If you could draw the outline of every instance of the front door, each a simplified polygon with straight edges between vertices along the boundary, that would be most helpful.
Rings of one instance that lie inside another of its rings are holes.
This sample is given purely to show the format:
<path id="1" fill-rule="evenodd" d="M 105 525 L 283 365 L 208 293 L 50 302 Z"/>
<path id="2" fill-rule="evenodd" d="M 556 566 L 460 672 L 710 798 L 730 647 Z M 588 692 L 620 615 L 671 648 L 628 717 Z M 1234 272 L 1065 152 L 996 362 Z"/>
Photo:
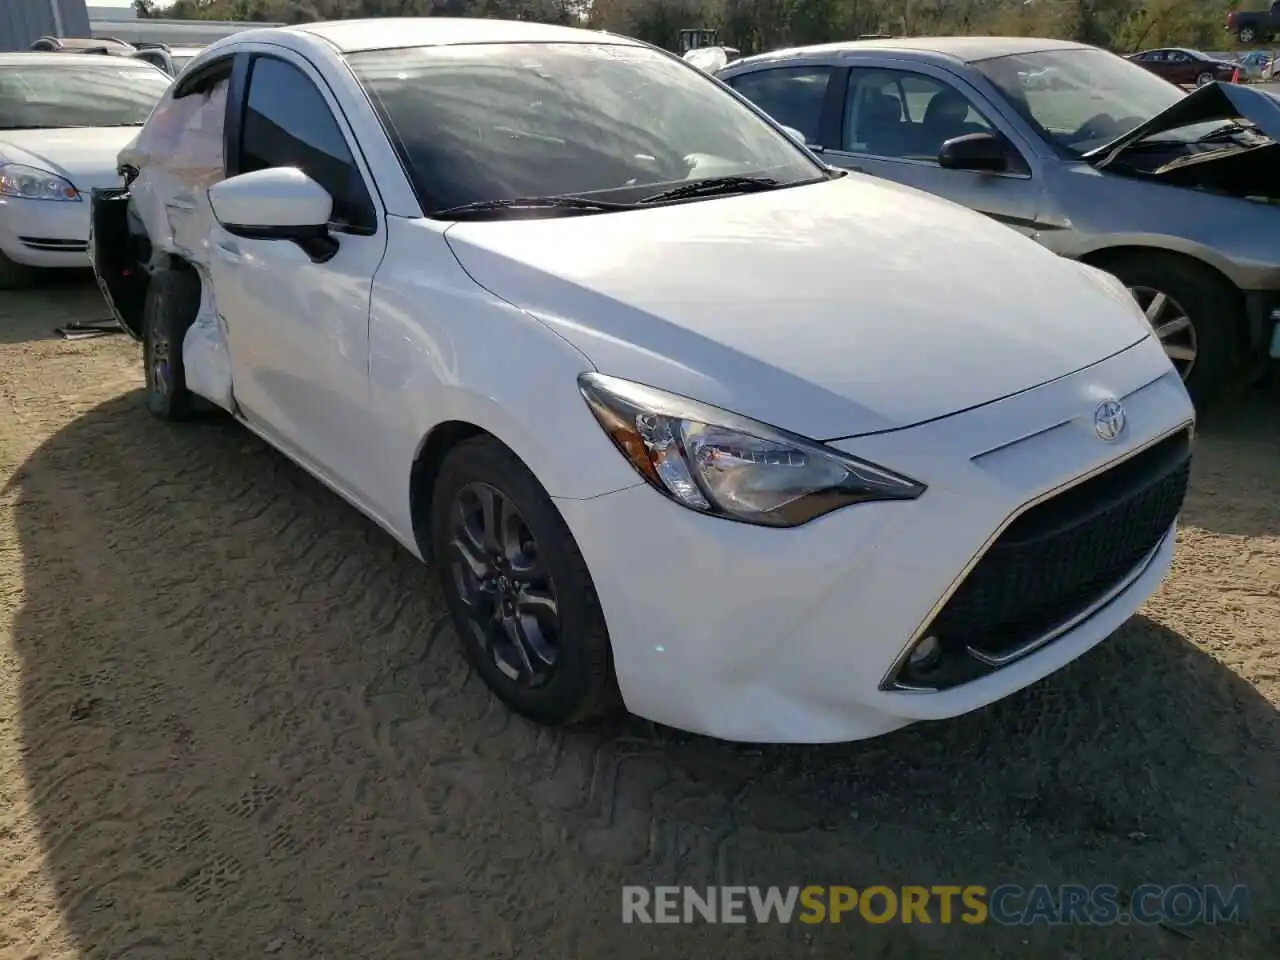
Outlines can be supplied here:
<path id="1" fill-rule="evenodd" d="M 1020 149 L 1012 131 L 996 120 L 997 112 L 984 105 L 974 92 L 941 75 L 884 67 L 860 67 L 849 70 L 838 142 L 831 145 L 823 158 L 833 165 L 864 172 L 936 194 L 987 215 L 1031 237 L 1035 234 L 1043 189 L 1028 160 L 1031 151 Z M 1008 144 L 1008 171 L 996 173 L 944 169 L 936 160 L 942 144 L 955 136 L 986 131 L 1001 137 Z"/>
<path id="2" fill-rule="evenodd" d="M 340 245 L 335 257 L 317 264 L 293 241 L 252 240 L 234 236 L 215 223 L 210 235 L 209 256 L 218 309 L 226 325 L 236 404 L 245 420 L 347 493 L 365 500 L 371 491 L 368 475 L 374 431 L 370 427 L 368 329 L 372 280 L 385 252 L 386 230 L 371 182 L 354 149 L 346 120 L 315 70 L 301 58 L 284 53 L 254 55 L 248 66 L 247 93 L 234 136 L 229 137 L 229 175 L 276 167 L 298 167 L 327 189 L 334 199 L 332 231 Z"/>

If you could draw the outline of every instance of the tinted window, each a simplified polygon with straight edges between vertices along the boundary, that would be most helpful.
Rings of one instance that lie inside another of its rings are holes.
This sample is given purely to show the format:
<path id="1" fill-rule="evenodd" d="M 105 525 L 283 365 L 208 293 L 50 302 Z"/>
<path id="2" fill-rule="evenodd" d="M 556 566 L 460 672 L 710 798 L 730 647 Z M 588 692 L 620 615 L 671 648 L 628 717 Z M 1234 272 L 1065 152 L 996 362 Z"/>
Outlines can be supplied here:
<path id="1" fill-rule="evenodd" d="M 333 218 L 336 223 L 367 229 L 375 228 L 374 211 L 363 179 L 344 136 L 323 96 L 308 77 L 292 65 L 277 59 L 260 57 L 252 65 L 243 127 L 239 173 L 275 167 L 297 167 L 328 190 L 334 201 Z"/>
<path id="2" fill-rule="evenodd" d="M 830 78 L 830 69 L 825 67 L 796 67 L 767 69 L 735 77 L 727 81 L 733 87 L 780 123 L 803 133 L 807 143 L 819 143 L 821 117 Z"/>
<path id="3" fill-rule="evenodd" d="M 854 69 L 849 75 L 842 149 L 849 151 L 896 158 L 935 160 L 943 143 L 954 137 L 992 130 L 991 125 L 966 96 L 951 86 L 927 76 L 892 70 Z"/>
<path id="4" fill-rule="evenodd" d="M 473 44 L 357 53 L 348 60 L 371 96 L 426 210 L 442 210 L 459 204 L 517 198 L 573 195 L 620 201 L 636 200 L 687 180 L 722 175 L 767 176 L 788 184 L 820 178 L 824 173 L 791 141 L 696 68 L 652 48 L 608 43 Z"/>
<path id="5" fill-rule="evenodd" d="M 65 55 L 63 62 L 0 66 L 0 129 L 23 129 L 124 126 L 141 126 L 171 84 L 167 75 L 147 65 L 123 58 Z"/>

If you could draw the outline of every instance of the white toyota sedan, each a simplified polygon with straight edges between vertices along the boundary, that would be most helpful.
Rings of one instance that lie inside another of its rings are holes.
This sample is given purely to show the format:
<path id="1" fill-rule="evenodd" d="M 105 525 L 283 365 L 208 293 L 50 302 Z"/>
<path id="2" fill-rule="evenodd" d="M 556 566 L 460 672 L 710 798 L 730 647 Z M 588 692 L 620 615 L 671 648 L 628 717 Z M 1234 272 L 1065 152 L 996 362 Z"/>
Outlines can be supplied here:
<path id="1" fill-rule="evenodd" d="M 1115 632 L 1169 570 L 1192 450 L 1193 409 L 1177 374 L 1127 290 L 1106 274 L 1061 258 L 983 216 L 908 188 L 828 168 L 757 109 L 677 56 L 619 36 L 527 23 L 426 18 L 319 23 L 238 33 L 201 51 L 121 158 L 129 183 L 94 195 L 94 264 L 122 323 L 143 342 L 147 406 L 161 419 L 182 419 L 209 405 L 227 411 L 435 566 L 465 655 L 499 698 L 525 716 L 550 725 L 579 720 L 616 704 L 660 723 L 733 740 L 807 742 L 852 740 L 981 708 L 1057 670 Z"/>
<path id="2" fill-rule="evenodd" d="M 0 290 L 24 285 L 36 277 L 33 268 L 87 267 L 86 248 L 89 226 L 89 195 L 92 189 L 117 184 L 116 155 L 134 137 L 172 80 L 167 74 L 143 62 L 117 57 L 24 52 L 0 55 Z"/>

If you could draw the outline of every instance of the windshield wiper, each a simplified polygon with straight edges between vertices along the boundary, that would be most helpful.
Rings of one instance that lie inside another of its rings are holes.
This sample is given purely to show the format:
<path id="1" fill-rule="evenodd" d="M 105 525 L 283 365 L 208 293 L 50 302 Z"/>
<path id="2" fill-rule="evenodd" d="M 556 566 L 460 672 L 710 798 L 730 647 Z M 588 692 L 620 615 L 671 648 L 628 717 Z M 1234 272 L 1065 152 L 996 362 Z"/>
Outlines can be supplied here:
<path id="1" fill-rule="evenodd" d="M 651 204 L 692 198 L 764 191 L 782 186 L 775 178 L 742 176 L 721 176 L 696 180 L 668 190 L 643 198 L 637 202 L 644 204 Z"/>
<path id="2" fill-rule="evenodd" d="M 551 211 L 569 215 L 599 213 L 635 209 L 633 204 L 598 201 L 579 198 L 551 196 L 478 201 L 433 211 L 429 214 L 432 218 L 460 220 L 471 219 L 498 219 L 506 214 L 524 211 Z"/>

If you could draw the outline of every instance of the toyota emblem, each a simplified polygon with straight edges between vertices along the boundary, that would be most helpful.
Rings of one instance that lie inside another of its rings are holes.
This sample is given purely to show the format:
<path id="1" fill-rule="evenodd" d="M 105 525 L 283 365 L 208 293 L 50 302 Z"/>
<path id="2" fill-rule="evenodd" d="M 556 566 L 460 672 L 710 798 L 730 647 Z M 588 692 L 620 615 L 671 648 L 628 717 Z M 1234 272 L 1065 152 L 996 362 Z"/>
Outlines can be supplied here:
<path id="1" fill-rule="evenodd" d="M 1116 400 L 1106 400 L 1096 408 L 1094 416 L 1094 424 L 1096 435 L 1105 442 L 1112 442 L 1119 438 L 1126 425 L 1126 414 L 1122 405 Z"/>

